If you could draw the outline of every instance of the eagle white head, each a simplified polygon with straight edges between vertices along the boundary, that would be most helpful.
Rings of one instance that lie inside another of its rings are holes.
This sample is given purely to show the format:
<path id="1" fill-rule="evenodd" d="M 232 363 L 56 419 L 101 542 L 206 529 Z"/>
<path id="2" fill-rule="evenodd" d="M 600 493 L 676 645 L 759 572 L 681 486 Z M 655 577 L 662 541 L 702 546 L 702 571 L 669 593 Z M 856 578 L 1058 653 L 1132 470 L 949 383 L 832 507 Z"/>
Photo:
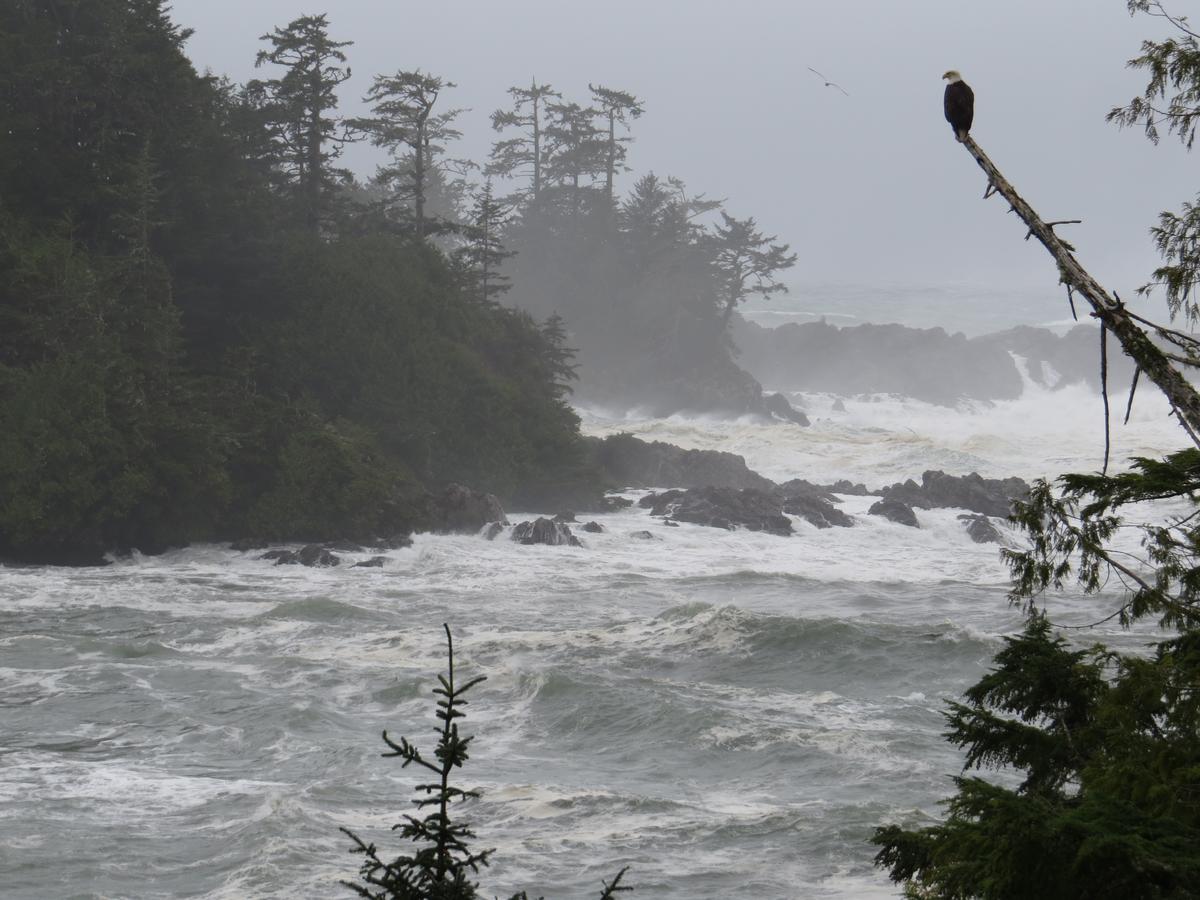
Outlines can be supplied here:
<path id="1" fill-rule="evenodd" d="M 951 84 L 957 83 L 962 81 L 962 75 L 956 70 L 949 70 L 941 77 L 946 80 Z"/>

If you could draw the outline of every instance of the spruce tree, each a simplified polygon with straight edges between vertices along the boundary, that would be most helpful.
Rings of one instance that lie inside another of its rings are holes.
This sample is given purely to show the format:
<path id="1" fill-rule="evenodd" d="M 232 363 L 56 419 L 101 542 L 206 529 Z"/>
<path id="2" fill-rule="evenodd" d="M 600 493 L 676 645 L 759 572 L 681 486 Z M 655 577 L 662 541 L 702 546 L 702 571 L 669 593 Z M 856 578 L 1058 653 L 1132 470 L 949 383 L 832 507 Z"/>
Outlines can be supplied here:
<path id="1" fill-rule="evenodd" d="M 331 115 L 338 105 L 337 87 L 351 77 L 342 48 L 352 45 L 352 41 L 335 41 L 329 36 L 327 15 L 303 16 L 260 38 L 271 46 L 259 52 L 255 64 L 257 68 L 267 63 L 282 67 L 285 71 L 280 77 L 252 84 L 251 91 L 262 97 L 273 138 L 275 163 L 293 195 L 307 229 L 317 235 L 328 218 L 332 196 L 338 183 L 347 177 L 347 172 L 332 165 L 340 156 L 348 137 L 340 121 Z"/>
<path id="2" fill-rule="evenodd" d="M 547 104 L 562 96 L 549 85 L 537 83 L 536 79 L 531 79 L 529 88 L 512 87 L 507 91 L 514 98 L 511 110 L 496 110 L 491 117 L 493 130 L 500 132 L 516 128 L 518 135 L 496 142 L 492 148 L 490 161 L 485 170 L 486 174 L 507 179 L 528 178 L 528 186 L 520 193 L 536 207 L 541 200 L 545 184 Z"/>

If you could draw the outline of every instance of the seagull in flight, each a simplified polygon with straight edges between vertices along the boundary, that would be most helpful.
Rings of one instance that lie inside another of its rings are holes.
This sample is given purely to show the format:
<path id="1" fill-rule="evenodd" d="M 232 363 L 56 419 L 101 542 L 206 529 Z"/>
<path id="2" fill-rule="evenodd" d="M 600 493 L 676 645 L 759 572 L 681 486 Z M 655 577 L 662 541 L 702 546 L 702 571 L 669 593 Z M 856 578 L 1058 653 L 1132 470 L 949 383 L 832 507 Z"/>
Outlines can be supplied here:
<path id="1" fill-rule="evenodd" d="M 810 72 L 812 72 L 820 78 L 824 83 L 825 87 L 831 87 L 835 88 L 848 97 L 850 94 L 838 84 L 829 80 L 826 76 L 815 69 L 811 67 L 807 67 Z"/>

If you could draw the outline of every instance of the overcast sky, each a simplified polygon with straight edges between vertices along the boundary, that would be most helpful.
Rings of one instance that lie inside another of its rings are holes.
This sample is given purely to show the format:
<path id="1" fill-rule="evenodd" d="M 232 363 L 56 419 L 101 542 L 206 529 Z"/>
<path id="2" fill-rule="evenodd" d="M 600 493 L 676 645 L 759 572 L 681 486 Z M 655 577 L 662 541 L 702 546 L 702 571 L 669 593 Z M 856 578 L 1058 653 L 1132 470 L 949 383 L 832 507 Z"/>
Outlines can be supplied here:
<path id="1" fill-rule="evenodd" d="M 965 285 L 1020 290 L 1057 281 L 1052 262 L 996 197 L 984 203 L 982 174 L 941 117 L 942 72 L 956 67 L 976 92 L 975 138 L 1021 192 L 1046 219 L 1082 218 L 1084 225 L 1066 227 L 1083 263 L 1107 285 L 1129 297 L 1157 263 L 1147 231 L 1158 213 L 1190 198 L 1197 163 L 1174 138 L 1154 148 L 1139 131 L 1121 131 L 1103 121 L 1107 110 L 1141 91 L 1145 77 L 1124 67 L 1142 38 L 1166 33 L 1159 20 L 1129 16 L 1124 0 L 826 0 L 610 0 L 592 5 L 568 0 L 460 0 L 456 2 L 245 0 L 175 0 L 173 18 L 196 31 L 186 47 L 195 64 L 241 81 L 253 76 L 260 35 L 303 14 L 328 12 L 332 37 L 356 42 L 347 50 L 354 77 L 343 86 L 341 112 L 355 114 L 374 74 L 419 68 L 457 83 L 445 100 L 470 110 L 460 120 L 465 136 L 455 154 L 483 161 L 494 139 L 489 113 L 508 104 L 507 88 L 537 79 L 584 103 L 589 82 L 634 92 L 647 110 L 636 124 L 625 186 L 645 171 L 681 177 L 693 191 L 724 199 L 731 215 L 752 217 L 799 253 L 792 284 Z M 376 151 L 357 146 L 346 161 L 361 176 L 373 172 Z M 808 65 L 843 85 L 850 97 L 824 86 Z"/>

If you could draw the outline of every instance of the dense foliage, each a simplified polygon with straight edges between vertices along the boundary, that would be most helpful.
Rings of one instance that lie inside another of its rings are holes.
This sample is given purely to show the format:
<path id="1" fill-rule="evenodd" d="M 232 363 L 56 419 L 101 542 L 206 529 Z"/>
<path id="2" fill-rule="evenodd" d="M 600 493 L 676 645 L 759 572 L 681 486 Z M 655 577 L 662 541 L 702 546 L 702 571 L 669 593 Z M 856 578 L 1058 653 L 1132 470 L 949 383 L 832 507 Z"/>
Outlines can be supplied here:
<path id="1" fill-rule="evenodd" d="M 425 484 L 457 479 L 508 498 L 549 495 L 560 489 L 592 497 L 594 481 L 582 466 L 576 418 L 563 399 L 571 369 L 561 326 L 546 327 L 472 289 L 473 262 L 455 262 L 365 201 L 335 164 L 344 131 L 333 113 L 347 42 L 331 39 L 324 16 L 307 16 L 266 36 L 259 62 L 273 77 L 241 87 L 195 72 L 182 49 L 189 33 L 172 23 L 161 0 L 13 0 L 0 6 L 0 350 L 0 554 L 31 560 L 92 559 L 111 548 L 153 549 L 190 539 L 224 537 L 301 538 L 386 536 L 412 527 L 413 498 Z"/>
<path id="2" fill-rule="evenodd" d="M 1160 459 L 1137 459 L 1128 473 L 1062 475 L 1057 488 L 1040 481 L 1013 517 L 1031 539 L 1029 550 L 1005 552 L 1013 574 L 1012 600 L 1028 610 L 1027 627 L 996 656 L 994 669 L 947 711 L 948 739 L 966 752 L 964 774 L 957 777 L 944 822 L 920 827 L 887 826 L 876 830 L 877 860 L 912 898 L 1179 898 L 1200 896 L 1200 504 L 1200 449 L 1190 447 Z M 1195 33 L 1156 2 L 1129 0 L 1130 11 L 1162 17 L 1178 31 L 1171 39 L 1147 42 L 1132 66 L 1152 72 L 1146 94 L 1111 115 L 1123 125 L 1143 124 L 1152 140 L 1163 125 L 1191 146 L 1200 95 Z M 1057 634 L 1042 608 L 1044 592 L 1072 586 L 1091 594 L 1117 585 L 1126 591 L 1121 606 L 1108 617 L 1128 625 L 1151 618 L 1167 633 L 1141 654 L 1116 653 L 1100 645 L 1076 646 Z M 1154 234 L 1171 264 L 1157 276 L 1165 285 L 1174 310 L 1196 315 L 1189 291 L 1200 273 L 1200 260 L 1188 243 L 1165 243 L 1161 226 Z M 1200 368 L 1200 344 L 1174 331 L 1177 364 Z M 1006 776 L 998 781 L 965 774 L 972 769 L 998 769 Z M 1122 535 L 1132 529 L 1141 535 L 1141 553 L 1132 553 Z"/>

